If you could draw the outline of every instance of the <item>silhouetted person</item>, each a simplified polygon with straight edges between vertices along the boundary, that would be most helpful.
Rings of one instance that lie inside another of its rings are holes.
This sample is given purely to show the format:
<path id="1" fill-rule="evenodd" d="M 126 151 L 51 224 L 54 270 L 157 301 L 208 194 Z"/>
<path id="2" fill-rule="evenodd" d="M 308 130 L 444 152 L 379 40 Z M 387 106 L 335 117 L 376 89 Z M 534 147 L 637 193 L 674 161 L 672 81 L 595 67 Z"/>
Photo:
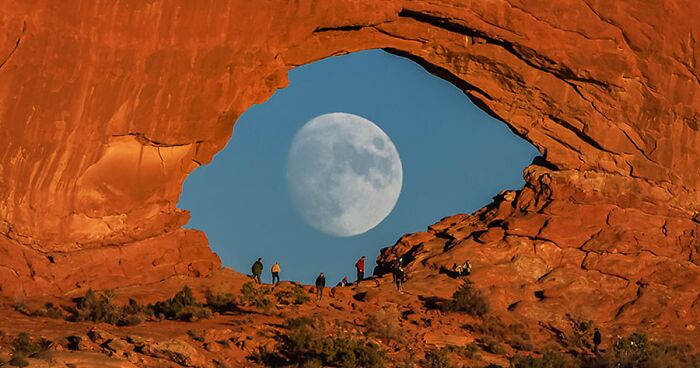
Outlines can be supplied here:
<path id="1" fill-rule="evenodd" d="M 602 340 L 602 337 L 600 332 L 598 328 L 595 328 L 593 338 L 594 348 L 594 352 L 597 356 L 599 351 L 599 346 Z"/>
<path id="2" fill-rule="evenodd" d="M 396 258 L 390 263 L 389 267 L 393 277 L 393 281 L 396 282 L 395 273 L 395 272 L 398 268 L 402 267 L 402 262 L 401 258 Z"/>
<path id="3" fill-rule="evenodd" d="M 258 258 L 258 259 L 252 266 L 252 270 L 253 276 L 256 282 L 256 283 L 260 284 L 262 283 L 261 279 L 261 275 L 263 270 L 262 258 Z"/>
<path id="4" fill-rule="evenodd" d="M 365 256 L 363 256 L 356 262 L 355 266 L 357 270 L 357 283 L 358 283 L 364 279 L 365 263 Z"/>
<path id="5" fill-rule="evenodd" d="M 281 268 L 279 264 L 279 262 L 275 262 L 273 266 L 271 267 L 272 279 L 272 283 L 275 284 L 279 283 L 280 279 L 279 274 L 281 270 Z"/>
<path id="6" fill-rule="evenodd" d="M 321 298 L 322 300 L 323 290 L 325 288 L 326 280 L 324 274 L 321 272 L 317 278 L 315 282 L 317 297 L 320 301 Z"/>
<path id="7" fill-rule="evenodd" d="M 403 295 L 403 291 L 402 286 L 405 279 L 405 273 L 402 267 L 400 265 L 399 267 L 393 270 L 394 280 L 397 287 L 397 290 Z"/>

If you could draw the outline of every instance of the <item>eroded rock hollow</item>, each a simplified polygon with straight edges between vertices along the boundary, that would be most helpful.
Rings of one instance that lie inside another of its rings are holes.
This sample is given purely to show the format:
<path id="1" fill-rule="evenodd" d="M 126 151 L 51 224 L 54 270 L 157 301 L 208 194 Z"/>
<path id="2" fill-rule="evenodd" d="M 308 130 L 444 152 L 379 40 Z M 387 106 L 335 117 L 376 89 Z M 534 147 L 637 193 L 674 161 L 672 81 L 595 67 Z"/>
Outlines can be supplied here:
<path id="1" fill-rule="evenodd" d="M 469 256 L 481 272 L 474 275 L 504 307 L 519 308 L 532 315 L 563 305 L 574 307 L 594 298 L 601 318 L 640 317 L 639 308 L 655 307 L 674 324 L 700 318 L 698 241 L 700 88 L 698 3 L 690 1 L 559 1 L 555 2 L 495 1 L 185 1 L 67 2 L 33 0 L 0 4 L 0 273 L 1 294 L 12 296 L 67 293 L 83 287 L 105 288 L 154 282 L 177 275 L 204 276 L 221 265 L 201 232 L 181 229 L 189 214 L 176 207 L 184 179 L 194 169 L 209 162 L 230 138 L 237 116 L 285 86 L 289 69 L 333 55 L 377 48 L 411 59 L 462 89 L 465 95 L 540 150 L 542 157 L 525 170 L 526 186 L 520 191 L 503 193 L 478 214 L 450 217 L 424 233 L 409 235 L 381 254 L 380 263 L 400 254 L 414 261 L 408 268 L 417 275 Z"/>

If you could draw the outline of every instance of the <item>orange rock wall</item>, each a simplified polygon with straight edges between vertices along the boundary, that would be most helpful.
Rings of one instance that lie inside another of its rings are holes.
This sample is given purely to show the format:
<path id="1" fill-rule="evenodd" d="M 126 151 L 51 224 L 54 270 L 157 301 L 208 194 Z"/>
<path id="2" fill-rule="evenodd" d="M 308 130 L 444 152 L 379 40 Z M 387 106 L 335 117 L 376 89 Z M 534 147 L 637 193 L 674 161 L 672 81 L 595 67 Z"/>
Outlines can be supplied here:
<path id="1" fill-rule="evenodd" d="M 379 47 L 411 59 L 463 89 L 468 97 L 540 149 L 550 171 L 530 170 L 526 179 L 534 189 L 543 179 L 556 181 L 546 192 L 524 191 L 534 205 L 559 209 L 567 237 L 588 236 L 571 204 L 578 203 L 632 209 L 663 218 L 679 219 L 690 236 L 687 248 L 697 249 L 697 224 L 691 220 L 700 204 L 699 180 L 700 72 L 697 67 L 700 4 L 690 1 L 639 2 L 635 1 L 352 1 L 124 1 L 116 2 L 30 0 L 0 3 L 0 138 L 0 283 L 4 294 L 64 293 L 84 285 L 98 287 L 125 282 L 152 282 L 188 271 L 203 275 L 220 265 L 198 232 L 180 230 L 188 215 L 176 207 L 184 178 L 198 166 L 209 162 L 228 141 L 237 116 L 287 84 L 286 74 L 291 68 L 330 56 Z M 125 262 L 137 262 L 117 281 L 98 269 L 114 270 Z M 165 273 L 153 260 L 170 251 L 176 252 Z M 633 227 L 635 219 L 624 214 L 620 222 Z M 670 255 L 681 260 L 686 253 L 677 251 Z M 101 257 L 116 249 L 119 257 Z"/>

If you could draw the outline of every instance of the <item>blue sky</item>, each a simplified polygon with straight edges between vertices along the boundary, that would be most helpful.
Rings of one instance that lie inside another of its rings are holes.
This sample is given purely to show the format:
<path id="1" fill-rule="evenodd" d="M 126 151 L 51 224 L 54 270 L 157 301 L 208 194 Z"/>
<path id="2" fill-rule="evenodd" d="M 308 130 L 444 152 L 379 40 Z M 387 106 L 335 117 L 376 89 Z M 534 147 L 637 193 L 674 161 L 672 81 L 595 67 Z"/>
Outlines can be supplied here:
<path id="1" fill-rule="evenodd" d="M 312 284 L 319 272 L 325 272 L 329 285 L 334 285 L 344 276 L 354 279 L 354 263 L 362 254 L 368 257 L 367 274 L 371 272 L 380 248 L 392 245 L 405 233 L 420 231 L 443 217 L 459 213 L 470 213 L 489 203 L 501 189 L 518 189 L 523 185 L 522 171 L 538 153 L 534 147 L 511 132 L 506 125 L 492 118 L 472 104 L 458 88 L 430 74 L 411 61 L 376 49 L 327 59 L 292 70 L 289 75 L 290 86 L 278 91 L 266 103 L 252 106 L 236 123 L 231 140 L 209 165 L 197 169 L 186 180 L 178 207 L 191 211 L 192 217 L 186 227 L 204 230 L 224 265 L 249 274 L 251 264 L 260 256 L 265 266 L 263 281 L 270 282 L 269 267 L 276 261 L 281 262 L 281 278 Z M 288 152 L 295 133 L 308 121 L 319 115 L 331 112 L 345 112 L 359 115 L 372 121 L 388 135 L 397 147 L 403 166 L 403 189 L 394 210 L 375 228 L 363 234 L 351 237 L 336 237 L 324 234 L 304 223 L 294 208 L 288 194 L 285 179 Z"/>

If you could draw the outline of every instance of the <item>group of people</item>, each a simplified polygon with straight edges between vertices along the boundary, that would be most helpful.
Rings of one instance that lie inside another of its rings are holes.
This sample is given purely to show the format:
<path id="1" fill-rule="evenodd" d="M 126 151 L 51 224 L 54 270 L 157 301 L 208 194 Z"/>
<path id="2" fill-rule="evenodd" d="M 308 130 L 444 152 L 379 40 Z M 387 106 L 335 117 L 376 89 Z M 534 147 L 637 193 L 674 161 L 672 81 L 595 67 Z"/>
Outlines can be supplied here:
<path id="1" fill-rule="evenodd" d="M 469 261 L 467 260 L 461 265 L 457 265 L 459 264 L 454 263 L 452 267 L 452 273 L 456 276 L 467 276 L 471 274 L 471 271 L 472 267 Z"/>
<path id="2" fill-rule="evenodd" d="M 395 259 L 389 264 L 390 272 L 392 273 L 393 279 L 399 293 L 403 293 L 403 284 L 406 280 L 406 274 L 403 268 L 403 259 L 399 257 Z M 459 265 L 454 263 L 450 272 L 456 276 L 467 276 L 471 274 L 472 266 L 467 259 L 463 264 Z M 263 268 L 262 258 L 260 258 L 252 265 L 252 272 L 255 283 L 262 284 L 261 276 Z M 322 299 L 323 295 L 323 291 L 326 285 L 326 278 L 322 271 L 316 279 L 315 283 L 318 300 Z M 362 256 L 355 264 L 357 275 L 357 284 L 364 280 L 365 266 L 365 261 L 366 257 Z M 280 282 L 280 277 L 281 267 L 279 262 L 275 262 L 271 269 L 272 279 L 272 283 L 276 285 Z M 345 277 L 335 286 L 342 287 L 350 284 L 347 277 Z"/>
<path id="3" fill-rule="evenodd" d="M 257 284 L 262 284 L 262 280 L 261 278 L 264 267 L 262 262 L 262 258 L 258 258 L 253 264 L 251 269 L 253 278 Z M 326 279 L 324 274 L 322 271 L 316 279 L 315 283 L 318 300 L 322 299 L 324 289 L 326 285 Z M 366 256 L 362 256 L 356 263 L 355 265 L 357 273 L 357 284 L 364 279 L 365 265 Z M 281 267 L 279 262 L 275 262 L 271 269 L 272 279 L 272 283 L 276 285 L 280 282 L 280 277 Z M 345 286 L 349 285 L 347 277 L 344 277 L 336 286 Z"/>

